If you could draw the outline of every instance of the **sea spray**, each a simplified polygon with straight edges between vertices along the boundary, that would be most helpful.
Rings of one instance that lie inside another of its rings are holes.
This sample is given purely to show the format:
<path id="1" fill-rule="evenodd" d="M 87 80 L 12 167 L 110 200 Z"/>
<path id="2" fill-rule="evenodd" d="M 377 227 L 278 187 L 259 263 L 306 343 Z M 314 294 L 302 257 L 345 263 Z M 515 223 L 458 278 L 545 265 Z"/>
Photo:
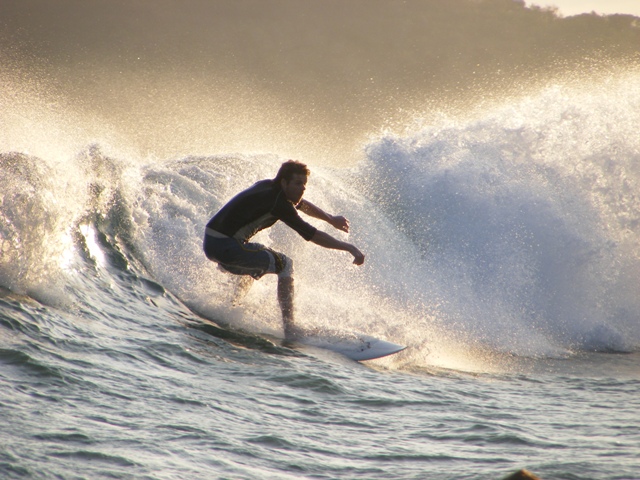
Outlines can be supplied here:
<path id="1" fill-rule="evenodd" d="M 370 194 L 420 250 L 435 270 L 422 272 L 425 278 L 437 278 L 444 301 L 441 314 L 472 337 L 492 347 L 517 353 L 543 354 L 555 348 L 624 351 L 637 349 L 639 339 L 640 307 L 635 291 L 640 281 L 638 250 L 640 220 L 638 160 L 638 137 L 631 134 L 638 123 L 639 78 L 633 76 L 584 92 L 553 86 L 536 97 L 514 102 L 473 121 L 452 121 L 449 125 L 429 127 L 405 136 L 389 135 L 367 146 Z"/>

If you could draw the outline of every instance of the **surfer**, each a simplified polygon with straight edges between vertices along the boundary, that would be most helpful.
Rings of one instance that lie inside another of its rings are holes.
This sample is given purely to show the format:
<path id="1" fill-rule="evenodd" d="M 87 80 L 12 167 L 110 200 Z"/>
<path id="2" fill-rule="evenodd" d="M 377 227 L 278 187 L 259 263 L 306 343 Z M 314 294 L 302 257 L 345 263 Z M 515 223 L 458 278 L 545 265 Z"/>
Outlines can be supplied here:
<path id="1" fill-rule="evenodd" d="M 250 243 L 249 239 L 259 231 L 269 227 L 281 220 L 305 239 L 325 248 L 347 251 L 354 256 L 353 264 L 362 265 L 365 259 L 364 254 L 354 245 L 337 239 L 305 222 L 298 214 L 299 210 L 310 216 L 324 221 L 344 232 L 349 232 L 349 222 L 344 216 L 332 216 L 303 198 L 310 171 L 306 165 L 290 159 L 282 164 L 275 178 L 260 181 L 235 196 L 212 217 L 206 226 L 203 247 L 207 258 L 217 263 L 222 270 L 242 276 L 236 298 L 247 292 L 254 281 L 269 273 L 276 274 L 278 278 L 277 297 L 281 309 L 286 338 L 295 338 L 297 332 L 294 323 L 294 294 L 293 261 L 285 255 L 258 243 Z"/>

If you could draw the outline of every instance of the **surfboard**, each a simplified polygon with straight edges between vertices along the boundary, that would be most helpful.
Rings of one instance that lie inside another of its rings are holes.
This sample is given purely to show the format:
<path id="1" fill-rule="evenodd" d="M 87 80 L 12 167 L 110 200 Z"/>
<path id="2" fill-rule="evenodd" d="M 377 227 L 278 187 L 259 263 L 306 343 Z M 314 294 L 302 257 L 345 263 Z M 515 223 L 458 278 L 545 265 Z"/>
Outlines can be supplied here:
<path id="1" fill-rule="evenodd" d="M 323 349 L 329 350 L 340 354 L 358 362 L 377 359 L 398 353 L 407 347 L 370 336 L 356 333 L 344 332 L 315 331 L 304 331 L 297 335 L 293 343 L 297 343 Z"/>

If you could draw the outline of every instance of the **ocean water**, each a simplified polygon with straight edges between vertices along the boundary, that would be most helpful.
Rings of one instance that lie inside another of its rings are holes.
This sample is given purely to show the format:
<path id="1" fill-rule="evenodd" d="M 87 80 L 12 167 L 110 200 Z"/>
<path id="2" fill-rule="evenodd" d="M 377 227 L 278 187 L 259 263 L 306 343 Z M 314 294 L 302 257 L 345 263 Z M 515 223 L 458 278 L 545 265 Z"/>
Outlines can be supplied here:
<path id="1" fill-rule="evenodd" d="M 69 479 L 319 479 L 498 479 L 524 468 L 544 479 L 640 479 L 640 120 L 639 19 L 628 16 L 561 18 L 554 12 L 510 1 L 311 2 L 277 1 L 50 2 L 30 0 L 0 6 L 0 290 L 0 478 Z M 349 255 L 308 244 L 281 224 L 257 237 L 296 261 L 296 317 L 303 326 L 361 332 L 408 346 L 400 354 L 361 364 L 326 351 L 284 343 L 273 277 L 256 282 L 240 307 L 231 305 L 236 279 L 219 271 L 200 251 L 204 224 L 230 197 L 259 179 L 273 177 L 281 162 L 295 156 L 312 167 L 306 197 L 328 211 L 351 219 L 351 233 L 330 232 L 359 246 L 368 257 L 363 267 L 352 266 Z"/>

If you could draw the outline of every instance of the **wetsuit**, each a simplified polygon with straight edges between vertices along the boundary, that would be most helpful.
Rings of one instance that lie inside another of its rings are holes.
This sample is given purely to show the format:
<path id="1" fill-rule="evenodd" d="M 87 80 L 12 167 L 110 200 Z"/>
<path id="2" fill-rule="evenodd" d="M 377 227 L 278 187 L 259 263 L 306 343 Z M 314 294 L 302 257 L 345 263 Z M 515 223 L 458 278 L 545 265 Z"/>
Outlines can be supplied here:
<path id="1" fill-rule="evenodd" d="M 279 184 L 271 180 L 262 180 L 232 198 L 208 223 L 206 227 L 203 248 L 208 258 L 218 263 L 223 270 L 240 275 L 249 275 L 257 279 L 266 273 L 274 273 L 291 276 L 292 270 L 292 262 L 287 256 L 257 243 L 248 243 L 249 239 L 261 230 L 270 227 L 280 220 L 297 232 L 308 242 L 316 232 L 316 228 L 303 220 L 299 215 L 295 206 L 286 197 Z"/>

